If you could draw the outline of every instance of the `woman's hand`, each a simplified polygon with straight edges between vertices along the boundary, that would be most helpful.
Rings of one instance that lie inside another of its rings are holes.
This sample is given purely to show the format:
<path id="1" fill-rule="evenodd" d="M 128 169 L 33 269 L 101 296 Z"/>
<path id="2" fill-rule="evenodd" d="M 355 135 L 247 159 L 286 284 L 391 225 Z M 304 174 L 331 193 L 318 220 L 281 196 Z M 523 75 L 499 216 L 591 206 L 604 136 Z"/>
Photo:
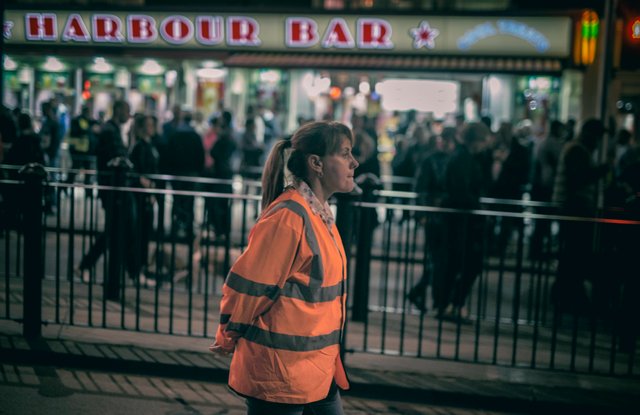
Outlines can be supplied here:
<path id="1" fill-rule="evenodd" d="M 219 345 L 214 343 L 209 346 L 209 350 L 213 353 L 220 356 L 228 356 L 234 352 L 224 349 Z"/>

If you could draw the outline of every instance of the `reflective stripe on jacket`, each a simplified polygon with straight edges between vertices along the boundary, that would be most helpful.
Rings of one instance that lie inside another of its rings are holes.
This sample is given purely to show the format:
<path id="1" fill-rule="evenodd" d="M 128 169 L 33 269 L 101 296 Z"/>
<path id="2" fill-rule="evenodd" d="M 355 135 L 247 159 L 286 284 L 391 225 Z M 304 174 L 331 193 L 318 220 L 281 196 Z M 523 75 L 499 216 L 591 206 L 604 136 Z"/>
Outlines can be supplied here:
<path id="1" fill-rule="evenodd" d="M 314 214 L 303 197 L 294 189 L 289 189 L 271 204 L 250 233 L 248 247 L 232 267 L 223 287 L 220 323 L 216 336 L 216 343 L 226 350 L 234 352 L 230 368 L 229 384 L 232 389 L 243 395 L 273 402 L 302 404 L 317 401 L 326 397 L 333 379 L 340 388 L 347 389 L 349 385 L 340 357 L 340 345 L 346 310 L 346 258 L 337 228 L 333 224 L 331 232 L 319 216 Z"/>

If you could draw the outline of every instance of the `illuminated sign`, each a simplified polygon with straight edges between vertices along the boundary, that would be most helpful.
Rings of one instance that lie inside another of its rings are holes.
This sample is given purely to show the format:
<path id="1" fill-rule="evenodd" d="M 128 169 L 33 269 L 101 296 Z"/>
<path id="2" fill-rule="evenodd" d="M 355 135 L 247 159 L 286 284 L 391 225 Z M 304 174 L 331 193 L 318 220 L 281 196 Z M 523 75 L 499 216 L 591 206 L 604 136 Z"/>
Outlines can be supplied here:
<path id="1" fill-rule="evenodd" d="M 640 40 L 640 18 L 636 18 L 633 22 L 631 26 L 631 38 L 635 40 Z"/>
<path id="2" fill-rule="evenodd" d="M 500 19 L 494 24 L 489 22 L 485 22 L 467 31 L 458 41 L 458 47 L 463 50 L 467 50 L 480 41 L 501 34 L 510 35 L 524 40 L 531 44 L 538 52 L 542 53 L 548 50 L 550 43 L 548 38 L 544 34 L 522 22 L 510 19 Z"/>
<path id="3" fill-rule="evenodd" d="M 516 18 L 480 17 L 410 16 L 355 16 L 250 14 L 252 15 L 189 13 L 180 14 L 153 12 L 148 13 L 78 12 L 49 11 L 44 12 L 7 10 L 5 14 L 4 31 L 7 45 L 56 43 L 69 46 L 78 45 L 176 48 L 180 47 L 233 50 L 248 49 L 266 51 L 306 50 L 310 51 L 398 53 L 418 54 L 551 56 L 564 57 L 570 54 L 571 19 L 567 17 L 520 17 Z"/>
<path id="4" fill-rule="evenodd" d="M 579 36 L 576 36 L 576 51 L 574 60 L 579 64 L 588 65 L 594 63 L 596 52 L 596 45 L 599 32 L 599 19 L 597 13 L 591 10 L 583 12 L 580 23 L 580 29 Z"/>

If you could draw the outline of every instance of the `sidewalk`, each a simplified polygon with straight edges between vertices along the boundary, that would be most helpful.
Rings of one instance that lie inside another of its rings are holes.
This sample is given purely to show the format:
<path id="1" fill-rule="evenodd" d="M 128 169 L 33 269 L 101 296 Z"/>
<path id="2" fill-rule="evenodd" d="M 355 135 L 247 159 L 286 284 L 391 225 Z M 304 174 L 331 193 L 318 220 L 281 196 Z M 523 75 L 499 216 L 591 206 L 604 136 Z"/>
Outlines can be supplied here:
<path id="1" fill-rule="evenodd" d="M 639 410 L 640 378 L 614 378 L 597 375 L 585 375 L 421 359 L 357 353 L 345 356 L 352 387 L 345 395 L 401 401 L 527 413 L 601 413 L 606 414 L 635 413 Z M 133 374 L 169 376 L 182 379 L 203 380 L 226 383 L 230 359 L 215 356 L 207 351 L 211 339 L 89 328 L 50 325 L 44 328 L 42 342 L 28 343 L 21 334 L 22 325 L 9 321 L 0 321 L 0 362 L 75 368 L 105 369 Z"/>

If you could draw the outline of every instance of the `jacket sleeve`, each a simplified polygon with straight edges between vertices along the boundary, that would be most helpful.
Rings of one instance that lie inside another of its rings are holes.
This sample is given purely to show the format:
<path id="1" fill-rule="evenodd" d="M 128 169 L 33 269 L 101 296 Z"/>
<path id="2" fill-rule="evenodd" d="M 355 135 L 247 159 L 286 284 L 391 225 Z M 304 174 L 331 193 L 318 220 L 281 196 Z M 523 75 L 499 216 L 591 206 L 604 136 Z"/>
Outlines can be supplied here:
<path id="1" fill-rule="evenodd" d="M 260 220 L 252 230 L 247 248 L 232 267 L 224 283 L 220 308 L 220 322 L 216 335 L 215 343 L 228 352 L 232 352 L 236 342 L 260 315 L 266 313 L 277 298 L 282 288 L 300 260 L 297 256 L 302 235 L 303 220 L 285 208 L 268 217 Z"/>

